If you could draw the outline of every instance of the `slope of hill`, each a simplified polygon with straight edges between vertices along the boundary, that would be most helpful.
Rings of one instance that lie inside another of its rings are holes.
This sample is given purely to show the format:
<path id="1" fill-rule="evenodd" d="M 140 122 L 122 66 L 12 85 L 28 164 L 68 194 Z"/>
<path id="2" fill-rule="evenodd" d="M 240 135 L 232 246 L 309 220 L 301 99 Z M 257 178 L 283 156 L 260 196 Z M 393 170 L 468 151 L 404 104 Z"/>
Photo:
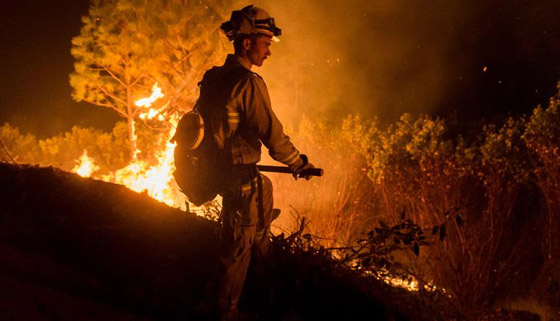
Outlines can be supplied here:
<path id="1" fill-rule="evenodd" d="M 133 192 L 122 186 L 84 178 L 56 169 L 0 164 L 0 320 L 203 320 L 206 316 L 197 312 L 207 283 L 211 280 L 218 239 L 219 224 L 166 206 L 144 195 Z M 278 239 L 273 245 L 270 257 L 262 273 L 249 275 L 240 307 L 253 315 L 255 320 L 309 320 L 332 319 L 373 320 L 434 320 L 433 308 L 418 304 L 413 294 L 393 289 L 379 281 L 362 279 L 355 273 L 336 266 L 331 259 L 318 257 L 310 252 L 290 250 Z"/>
<path id="2" fill-rule="evenodd" d="M 53 314 L 63 319 L 107 319 L 97 313 L 99 306 L 105 312 L 137 316 L 173 315 L 190 312 L 195 296 L 202 291 L 204 280 L 211 278 L 212 259 L 215 249 L 217 224 L 196 217 L 163 205 L 144 195 L 132 192 L 123 186 L 87 179 L 52 168 L 22 167 L 0 164 L 0 257 L 3 262 L 0 266 L 1 287 L 9 290 L 0 292 L 2 307 L 0 319 L 25 319 L 22 315 L 50 318 Z"/>

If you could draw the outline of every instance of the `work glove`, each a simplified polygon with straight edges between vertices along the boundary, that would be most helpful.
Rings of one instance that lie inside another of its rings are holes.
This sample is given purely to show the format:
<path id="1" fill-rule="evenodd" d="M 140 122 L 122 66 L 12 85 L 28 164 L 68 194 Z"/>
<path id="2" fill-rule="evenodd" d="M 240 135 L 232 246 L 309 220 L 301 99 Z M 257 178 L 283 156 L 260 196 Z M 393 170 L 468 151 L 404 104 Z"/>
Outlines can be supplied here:
<path id="1" fill-rule="evenodd" d="M 299 178 L 305 178 L 306 180 L 310 180 L 312 176 L 310 175 L 305 175 L 306 170 L 311 169 L 316 167 L 313 164 L 309 163 L 308 158 L 305 154 L 300 154 L 300 159 L 301 157 L 302 164 L 297 167 L 293 172 L 293 176 L 296 180 Z"/>

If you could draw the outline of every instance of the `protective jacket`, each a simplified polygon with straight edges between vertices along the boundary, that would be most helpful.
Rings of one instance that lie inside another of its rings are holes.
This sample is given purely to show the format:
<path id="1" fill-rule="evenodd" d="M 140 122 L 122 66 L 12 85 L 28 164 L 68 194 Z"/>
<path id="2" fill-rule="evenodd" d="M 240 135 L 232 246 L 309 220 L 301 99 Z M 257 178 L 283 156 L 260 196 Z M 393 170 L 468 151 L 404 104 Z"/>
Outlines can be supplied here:
<path id="1" fill-rule="evenodd" d="M 287 165 L 293 170 L 305 165 L 298 151 L 284 132 L 282 125 L 272 110 L 267 88 L 262 78 L 242 65 L 236 56 L 229 54 L 223 66 L 212 68 L 206 72 L 201 82 L 200 95 L 196 107 L 204 121 L 204 138 L 200 148 L 205 148 L 215 155 L 221 165 L 215 167 L 223 169 L 223 178 L 219 179 L 224 188 L 223 192 L 222 225 L 219 257 L 216 271 L 217 301 L 223 317 L 235 313 L 251 257 L 259 258 L 266 253 L 271 222 L 274 218 L 272 183 L 267 177 L 259 173 L 255 165 L 261 158 L 261 141 L 268 148 L 272 158 Z"/>
<path id="2" fill-rule="evenodd" d="M 205 137 L 210 139 L 215 147 L 221 151 L 222 162 L 225 166 L 247 164 L 254 164 L 260 161 L 261 155 L 261 140 L 267 148 L 272 158 L 288 166 L 294 170 L 304 164 L 299 152 L 290 141 L 289 137 L 284 133 L 283 127 L 272 109 L 267 88 L 263 79 L 257 74 L 244 67 L 235 55 L 228 55 L 224 65 L 219 67 L 214 67 L 206 72 L 201 82 L 200 96 L 196 107 L 204 119 L 205 127 Z"/>

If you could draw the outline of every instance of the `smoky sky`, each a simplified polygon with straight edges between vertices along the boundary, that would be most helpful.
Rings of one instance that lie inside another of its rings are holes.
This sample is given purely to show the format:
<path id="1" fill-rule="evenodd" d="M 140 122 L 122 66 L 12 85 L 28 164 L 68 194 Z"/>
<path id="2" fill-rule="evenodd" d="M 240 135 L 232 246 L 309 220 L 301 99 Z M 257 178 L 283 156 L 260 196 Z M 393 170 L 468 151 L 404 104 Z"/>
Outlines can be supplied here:
<path id="1" fill-rule="evenodd" d="M 353 112 L 392 121 L 404 112 L 454 116 L 460 119 L 489 118 L 509 113 L 529 112 L 539 104 L 546 104 L 549 97 L 555 94 L 560 69 L 560 0 L 538 1 L 509 0 L 471 1 L 436 0 L 432 1 L 397 0 L 348 1 L 318 0 L 259 0 L 252 3 L 269 11 L 283 31 L 281 42 L 272 46 L 273 54 L 263 67 L 253 69 L 263 76 L 269 88 L 274 108 L 284 122 L 298 121 L 302 117 L 336 119 Z M 74 103 L 71 99 L 68 75 L 72 70 L 70 39 L 79 33 L 81 15 L 87 14 L 88 0 L 70 1 L 43 0 L 39 1 L 5 1 L 0 4 L 0 124 L 7 121 L 23 130 L 42 136 L 52 135 L 76 125 L 110 129 L 118 118 L 105 108 Z M 237 0 L 230 3 L 230 11 L 251 3 Z"/>
<path id="2" fill-rule="evenodd" d="M 553 95 L 560 72 L 560 1 L 428 1 L 396 0 L 370 1 L 317 1 L 304 0 L 287 2 L 261 1 L 255 3 L 271 12 L 284 32 L 272 58 L 261 71 L 272 90 L 273 101 L 280 101 L 281 112 L 291 116 L 305 114 L 314 117 L 339 117 L 353 111 L 391 121 L 403 113 L 457 114 L 463 118 L 473 119 L 511 112 L 527 112 Z"/>

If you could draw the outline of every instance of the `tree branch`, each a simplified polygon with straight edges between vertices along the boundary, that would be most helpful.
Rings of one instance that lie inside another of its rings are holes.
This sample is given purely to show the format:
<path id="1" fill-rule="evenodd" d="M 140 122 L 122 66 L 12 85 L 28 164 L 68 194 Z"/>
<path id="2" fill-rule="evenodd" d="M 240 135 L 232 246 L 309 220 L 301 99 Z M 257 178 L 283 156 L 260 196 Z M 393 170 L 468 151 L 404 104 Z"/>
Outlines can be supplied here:
<path id="1" fill-rule="evenodd" d="M 126 87 L 126 84 L 118 77 L 114 74 L 111 70 L 104 66 L 101 66 L 103 69 L 105 71 L 114 79 L 118 81 L 122 86 Z"/>
<path id="2" fill-rule="evenodd" d="M 130 86 L 132 86 L 130 87 L 136 86 L 136 85 L 139 81 L 144 79 L 146 78 L 150 78 L 150 77 L 146 75 L 142 75 L 140 76 L 133 81 Z"/>
<path id="3" fill-rule="evenodd" d="M 5 146 L 2 139 L 0 139 L 0 144 L 2 148 L 5 153 L 10 159 L 13 163 L 13 164 L 17 165 L 17 162 L 12 157 Z"/>
<path id="4" fill-rule="evenodd" d="M 123 112 L 118 109 L 115 105 L 106 103 L 97 102 L 92 100 L 86 99 L 84 99 L 84 101 L 95 105 L 106 107 L 110 108 L 114 110 L 121 116 L 125 118 L 129 117 Z"/>
<path id="5" fill-rule="evenodd" d="M 126 106 L 127 104 L 123 99 L 119 98 L 113 94 L 107 91 L 106 89 L 99 85 L 96 85 L 96 87 L 100 89 L 104 94 L 118 102 L 119 102 Z"/>

